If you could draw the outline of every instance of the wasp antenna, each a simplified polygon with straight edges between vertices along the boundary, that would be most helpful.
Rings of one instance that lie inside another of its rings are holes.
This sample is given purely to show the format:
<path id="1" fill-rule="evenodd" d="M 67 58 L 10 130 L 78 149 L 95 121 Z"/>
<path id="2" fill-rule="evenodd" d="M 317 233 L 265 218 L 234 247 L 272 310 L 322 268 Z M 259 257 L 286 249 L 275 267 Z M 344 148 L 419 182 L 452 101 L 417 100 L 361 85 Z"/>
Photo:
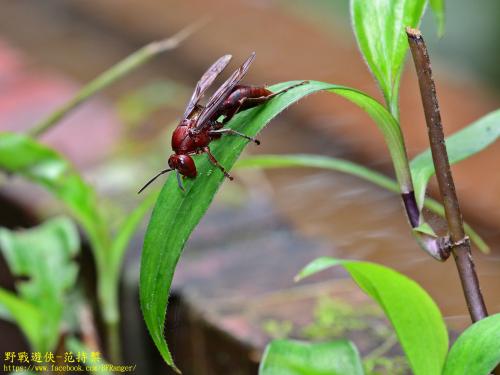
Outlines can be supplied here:
<path id="1" fill-rule="evenodd" d="M 168 172 L 174 170 L 170 168 L 161 171 L 147 182 L 138 192 L 139 195 L 142 191 L 143 191 L 154 181 L 160 176 Z"/>

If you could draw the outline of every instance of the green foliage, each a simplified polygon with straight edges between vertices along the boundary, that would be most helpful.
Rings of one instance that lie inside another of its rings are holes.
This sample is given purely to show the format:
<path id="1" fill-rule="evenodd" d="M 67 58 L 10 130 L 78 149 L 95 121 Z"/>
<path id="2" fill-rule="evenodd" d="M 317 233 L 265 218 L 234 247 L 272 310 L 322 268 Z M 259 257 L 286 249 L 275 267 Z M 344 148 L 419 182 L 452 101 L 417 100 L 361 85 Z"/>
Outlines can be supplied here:
<path id="1" fill-rule="evenodd" d="M 427 223 L 425 222 L 414 228 L 412 228 L 413 231 L 421 233 L 426 234 L 432 237 L 437 237 L 436 233 L 434 231 L 430 225 Z"/>
<path id="2" fill-rule="evenodd" d="M 370 325 L 369 318 L 374 316 L 375 313 L 369 314 L 364 310 L 357 307 L 355 308 L 339 299 L 335 299 L 323 297 L 319 299 L 313 311 L 314 319 L 312 323 L 303 328 L 303 335 L 314 340 L 322 340 L 340 337 L 349 331 L 356 331 L 368 329 Z"/>
<path id="3" fill-rule="evenodd" d="M 139 214 L 134 213 L 131 218 L 124 223 L 118 234 L 117 243 L 113 243 L 111 236 L 112 229 L 99 211 L 94 192 L 59 154 L 30 138 L 20 134 L 0 133 L 0 168 L 10 174 L 18 174 L 44 187 L 62 201 L 76 218 L 85 231 L 90 241 L 98 274 L 98 294 L 101 312 L 105 323 L 109 330 L 118 323 L 119 317 L 117 296 L 118 292 L 118 277 L 127 241 L 140 221 Z M 178 32 L 170 38 L 157 41 L 144 46 L 107 70 L 83 87 L 74 97 L 28 131 L 33 138 L 39 136 L 55 126 L 73 110 L 101 90 L 107 87 L 162 52 L 176 48 L 184 40 L 206 23 L 206 19 L 201 19 Z M 153 199 L 147 199 L 147 203 L 138 209 L 143 215 L 147 210 L 146 206 L 153 203 Z M 116 348 L 108 347 L 110 353 L 117 353 Z M 116 340 L 108 338 L 108 345 Z M 0 315 L 5 315 L 5 310 L 0 309 Z"/>
<path id="4" fill-rule="evenodd" d="M 155 194 L 150 195 L 131 213 L 125 217 L 116 229 L 106 220 L 104 209 L 100 206 L 92 186 L 87 185 L 71 164 L 55 151 L 24 135 L 12 133 L 0 133 L 0 168 L 9 173 L 23 177 L 43 187 L 64 203 L 84 230 L 89 240 L 97 271 L 97 293 L 101 314 L 107 330 L 107 338 L 108 350 L 114 362 L 119 359 L 119 341 L 117 327 L 119 320 L 119 303 L 118 299 L 119 277 L 124 255 L 129 241 L 144 215 L 152 205 L 156 198 Z M 0 308 L 0 315 L 4 312 Z"/>
<path id="5" fill-rule="evenodd" d="M 118 291 L 120 272 L 129 242 L 146 214 L 151 208 L 157 199 L 158 193 L 153 193 L 145 197 L 143 201 L 131 212 L 122 221 L 113 235 L 114 237 L 111 241 L 110 249 L 107 253 L 103 269 L 100 275 L 102 281 L 99 287 L 100 298 L 108 307 L 105 312 L 108 321 L 116 323 L 119 319 L 119 314 Z"/>
<path id="6" fill-rule="evenodd" d="M 3 309 L 3 313 L 2 318 L 8 320 L 15 321 L 18 325 L 26 337 L 33 348 L 42 348 L 48 346 L 41 333 L 43 331 L 44 319 L 43 315 L 33 304 L 22 299 L 16 296 L 16 294 L 0 288 L 0 304 Z"/>
<path id="7" fill-rule="evenodd" d="M 0 229 L 0 248 L 12 273 L 16 276 L 28 277 L 28 281 L 20 281 L 16 283 L 17 295 L 0 289 L 0 303 L 6 308 L 10 315 L 19 325 L 28 339 L 32 348 L 39 351 L 49 351 L 54 349 L 59 338 L 58 334 L 63 316 L 67 294 L 73 287 L 76 281 L 77 271 L 77 266 L 72 259 L 79 250 L 79 239 L 77 230 L 71 221 L 65 218 L 55 218 L 33 229 L 14 232 L 6 229 Z"/>
<path id="8" fill-rule="evenodd" d="M 9 173 L 21 176 L 43 187 L 63 202 L 86 232 L 97 256 L 103 252 L 107 246 L 105 234 L 103 230 L 105 227 L 97 208 L 96 198 L 92 188 L 84 182 L 80 176 L 63 157 L 53 150 L 22 134 L 3 132 L 0 135 L 0 168 Z"/>
<path id="9" fill-rule="evenodd" d="M 453 164 L 465 159 L 481 151 L 492 144 L 497 141 L 500 135 L 500 110 L 496 110 L 482 117 L 461 130 L 446 138 L 446 146 L 448 153 L 450 163 Z M 415 157 L 411 162 L 411 172 L 413 177 L 416 199 L 421 209 L 425 197 L 425 193 L 429 179 L 433 176 L 435 172 L 430 149 L 427 150 Z"/>
<path id="10" fill-rule="evenodd" d="M 405 32 L 405 27 L 409 26 L 414 28 L 418 26 L 425 9 L 426 0 L 374 0 L 370 1 L 358 0 L 351 0 L 351 16 L 354 30 L 359 47 L 369 67 L 380 86 L 388 107 L 395 118 L 398 118 L 398 95 L 400 79 L 404 61 L 408 47 L 407 38 Z"/>
<path id="11" fill-rule="evenodd" d="M 268 169 L 281 168 L 298 167 L 327 169 L 349 174 L 360 178 L 370 182 L 387 190 L 399 193 L 399 190 L 397 182 L 386 176 L 374 170 L 350 161 L 343 159 L 326 156 L 310 154 L 286 154 L 282 155 L 264 155 L 248 156 L 236 162 L 235 168 L 259 168 Z"/>
<path id="12" fill-rule="evenodd" d="M 430 0 L 430 5 L 435 15 L 437 24 L 438 26 L 438 35 L 441 36 L 444 34 L 445 28 L 445 5 L 444 0 Z"/>
<path id="13" fill-rule="evenodd" d="M 471 374 L 478 375 L 488 375 L 500 362 L 500 314 L 495 314 L 476 322 L 462 333 L 452 347 L 448 355 L 443 375 L 467 375 Z"/>
<path id="14" fill-rule="evenodd" d="M 400 356 L 391 358 L 383 357 L 379 357 L 363 361 L 364 368 L 366 375 L 405 375 L 409 373 L 407 363 L 405 358 Z"/>
<path id="15" fill-rule="evenodd" d="M 299 280 L 336 265 L 342 265 L 361 288 L 381 306 L 393 326 L 414 374 L 419 375 L 440 375 L 443 367 L 448 349 L 448 334 L 441 313 L 433 300 L 418 284 L 393 270 L 379 265 L 367 262 L 347 261 L 323 257 L 315 260 L 308 265 L 298 274 L 297 279 Z"/>
<path id="16" fill-rule="evenodd" d="M 273 319 L 269 319 L 264 322 L 262 326 L 262 330 L 268 335 L 274 339 L 278 339 L 285 338 L 289 336 L 293 330 L 293 322 L 288 320 L 281 321 Z"/>
<path id="17" fill-rule="evenodd" d="M 99 207 L 99 203 L 92 187 L 85 182 L 79 174 L 64 157 L 50 148 L 25 135 L 15 133 L 1 132 L 0 137 L 0 168 L 9 173 L 21 176 L 43 187 L 62 201 L 85 231 L 89 239 L 95 260 L 98 273 L 98 293 L 101 311 L 106 322 L 117 322 L 119 318 L 118 303 L 118 280 L 123 259 L 127 244 L 146 213 L 156 200 L 156 194 L 149 195 L 136 209 L 126 217 L 116 231 L 108 225 Z"/>
<path id="18" fill-rule="evenodd" d="M 100 210 L 93 190 L 70 165 L 66 160 L 53 150 L 24 135 L 4 132 L 0 134 L 0 168 L 9 173 L 20 175 L 45 188 L 63 202 L 84 229 L 90 241 L 98 274 L 98 295 L 102 314 L 106 324 L 116 324 L 119 318 L 117 295 L 119 273 L 127 243 L 145 213 L 155 200 L 150 197 L 123 224 L 118 232 L 116 241 L 112 242 L 112 229 L 107 224 Z M 203 25 L 207 20 L 201 20 L 183 29 L 170 38 L 151 43 L 139 49 L 104 72 L 86 85 L 70 100 L 29 131 L 31 136 L 39 136 L 59 123 L 61 119 L 96 93 L 110 85 L 162 52 L 176 48 L 180 43 Z"/>
<path id="19" fill-rule="evenodd" d="M 159 196 L 146 233 L 141 264 L 140 283 L 140 298 L 143 315 L 153 340 L 167 363 L 173 364 L 163 333 L 168 295 L 175 268 L 185 243 L 192 231 L 206 211 L 216 192 L 224 178 L 221 172 L 210 164 L 206 157 L 197 158 L 198 175 L 196 179 L 185 181 L 185 193 L 178 188 L 175 174 L 170 175 Z M 295 88 L 275 98 L 265 105 L 240 113 L 229 123 L 229 127 L 254 136 L 274 117 L 299 99 L 318 91 L 328 91 L 342 96 L 358 105 L 369 114 L 384 134 L 392 156 L 397 176 L 403 190 L 408 189 L 407 185 L 410 177 L 401 133 L 397 122 L 377 101 L 363 93 L 346 87 L 319 82 L 311 82 Z M 223 142 L 215 142 L 211 145 L 213 153 L 225 168 L 230 169 L 248 142 L 238 137 L 225 137 Z M 297 82 L 289 82 L 273 86 L 270 90 L 277 91 Z"/>
<path id="20" fill-rule="evenodd" d="M 164 322 L 168 295 L 175 268 L 187 239 L 207 209 L 223 179 L 222 173 L 214 167 L 204 158 L 197 158 L 198 178 L 185 181 L 186 192 L 179 191 L 174 174 L 169 177 L 159 197 L 146 234 L 141 265 L 140 295 L 143 314 L 151 335 L 166 362 L 172 365 L 172 359 L 163 335 Z M 344 87 L 318 82 L 310 82 L 275 98 L 266 105 L 240 113 L 230 122 L 229 127 L 242 131 L 249 135 L 254 136 L 275 116 L 288 106 L 306 95 L 322 90 L 329 91 L 343 96 L 361 107 L 372 117 L 383 133 L 391 154 L 399 184 L 400 191 L 408 191 L 411 185 L 407 160 L 399 124 L 380 104 L 370 97 L 358 91 Z M 334 160 L 317 157 L 315 162 L 332 168 L 350 172 L 384 187 L 393 190 L 393 181 L 372 171 L 345 161 Z M 212 149 L 221 164 L 230 169 L 245 146 L 247 141 L 234 137 L 225 137 L 224 142 L 214 142 Z M 289 82 L 274 86 L 270 89 L 276 91 L 293 83 Z M 431 203 L 429 207 L 442 214 L 439 206 Z M 479 238 L 478 242 L 483 250 L 486 246 Z M 301 164 L 296 159 L 291 162 Z M 310 159 L 301 163 L 310 163 Z M 473 234 L 474 240 L 479 237 Z"/>
<path id="21" fill-rule="evenodd" d="M 277 97 L 265 105 L 240 113 L 230 122 L 229 127 L 254 136 L 275 116 L 291 104 L 311 93 L 323 90 L 338 94 L 359 106 L 371 117 L 382 132 L 392 158 L 398 184 L 365 168 L 337 160 L 315 159 L 317 164 L 357 175 L 393 191 L 408 193 L 412 191 L 412 178 L 399 122 L 398 95 L 401 74 L 408 46 L 404 30 L 406 26 L 417 27 L 427 4 L 427 0 L 379 0 L 371 1 L 351 0 L 351 9 L 353 24 L 360 49 L 380 86 L 389 110 L 368 95 L 347 87 L 318 82 L 311 82 Z M 152 338 L 165 361 L 176 369 L 163 334 L 168 297 L 174 272 L 184 246 L 191 233 L 207 209 L 223 180 L 223 174 L 205 159 L 197 157 L 198 178 L 185 181 L 186 192 L 178 190 L 175 174 L 170 175 L 160 194 L 147 230 L 141 263 L 140 298 L 143 315 Z M 414 373 L 430 375 L 440 373 L 444 363 L 448 344 L 448 336 L 441 314 L 432 299 L 414 282 L 390 269 L 370 263 L 342 261 L 326 258 L 322 258 L 314 262 L 301 273 L 303 277 L 336 264 L 342 264 L 362 288 L 381 305 L 393 325 Z M 224 142 L 214 142 L 212 149 L 217 158 L 227 169 L 231 169 L 246 144 L 243 139 L 226 137 Z M 428 158 L 423 157 L 413 162 L 414 176 L 418 176 L 417 193 L 422 207 L 427 180 L 433 174 L 428 172 Z M 443 1 L 435 0 L 430 3 L 436 13 L 440 30 L 444 27 Z M 451 146 L 451 162 L 465 158 L 464 143 L 460 142 L 457 153 Z M 436 201 L 428 200 L 425 204 L 434 211 L 443 214 L 442 208 Z M 287 359 L 294 360 L 295 355 L 286 356 L 279 355 L 280 366 L 288 366 Z M 290 165 L 310 165 L 310 160 L 300 160 L 284 161 Z M 468 156 L 484 147 L 479 142 L 470 147 Z M 415 230 L 433 234 L 431 227 L 424 224 Z M 302 362 L 289 365 L 301 374 Z M 276 91 L 292 83 L 283 83 L 270 88 Z M 307 346 L 305 357 L 315 354 Z M 480 246 L 486 247 L 479 237 L 475 237 Z M 290 345 L 283 341 L 278 345 Z M 491 144 L 491 133 L 488 140 Z"/>
<path id="22" fill-rule="evenodd" d="M 311 343 L 289 340 L 274 340 L 266 348 L 259 370 L 259 375 L 363 375 L 363 370 L 358 352 L 355 346 L 349 341 L 343 340 L 321 343 Z"/>
<path id="23" fill-rule="evenodd" d="M 234 166 L 238 168 L 263 168 L 267 169 L 276 168 L 296 167 L 317 168 L 322 168 L 341 172 L 356 176 L 366 180 L 389 191 L 396 193 L 400 193 L 397 182 L 390 178 L 378 172 L 363 166 L 347 160 L 324 156 L 303 154 L 297 154 L 295 155 L 260 155 L 247 157 L 238 161 Z M 489 253 L 489 247 L 473 229 L 468 224 L 464 224 L 466 233 L 479 250 L 485 253 Z M 443 217 L 445 215 L 443 206 L 438 202 L 430 198 L 425 198 L 424 207 Z M 426 227 L 425 224 L 418 229 L 423 231 L 425 228 L 430 235 L 432 228 Z"/>
<path id="24" fill-rule="evenodd" d="M 305 337 L 315 342 L 337 340 L 349 332 L 370 330 L 377 339 L 381 340 L 379 345 L 363 358 L 363 365 L 366 375 L 380 375 L 384 374 L 401 375 L 408 373 L 409 369 L 405 358 L 400 356 L 385 356 L 395 345 L 397 341 L 393 331 L 385 322 L 379 321 L 384 315 L 378 306 L 369 305 L 353 306 L 340 299 L 332 298 L 328 296 L 322 296 L 317 299 L 313 312 L 312 322 L 301 329 L 294 325 L 292 321 L 271 319 L 264 322 L 262 329 L 273 339 L 283 339 L 288 338 L 298 333 L 300 338 Z"/>

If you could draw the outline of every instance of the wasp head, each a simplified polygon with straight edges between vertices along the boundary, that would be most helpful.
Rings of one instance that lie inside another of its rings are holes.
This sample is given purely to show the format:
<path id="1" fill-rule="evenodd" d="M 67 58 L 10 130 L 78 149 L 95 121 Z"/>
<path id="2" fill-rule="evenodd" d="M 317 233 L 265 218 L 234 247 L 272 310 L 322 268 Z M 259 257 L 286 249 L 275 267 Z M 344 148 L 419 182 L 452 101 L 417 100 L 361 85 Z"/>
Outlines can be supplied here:
<path id="1" fill-rule="evenodd" d="M 190 178 L 194 178 L 197 176 L 197 172 L 195 164 L 192 158 L 188 155 L 184 155 L 172 154 L 168 161 L 170 168 L 177 170 L 181 174 L 185 176 Z"/>

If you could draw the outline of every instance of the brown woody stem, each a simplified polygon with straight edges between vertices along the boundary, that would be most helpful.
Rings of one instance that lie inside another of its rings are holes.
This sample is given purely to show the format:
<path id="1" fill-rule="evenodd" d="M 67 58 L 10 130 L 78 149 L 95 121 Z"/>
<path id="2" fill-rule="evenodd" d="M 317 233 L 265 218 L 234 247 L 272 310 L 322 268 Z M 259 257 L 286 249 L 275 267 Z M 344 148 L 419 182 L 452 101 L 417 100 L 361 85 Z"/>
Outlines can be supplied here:
<path id="1" fill-rule="evenodd" d="M 472 321 L 475 322 L 487 316 L 487 312 L 472 258 L 470 242 L 464 231 L 462 217 L 452 176 L 445 143 L 438 101 L 428 53 L 424 40 L 419 30 L 407 28 L 406 31 L 418 78 L 423 106 L 425 115 L 433 160 L 440 192 L 443 200 L 451 243 L 451 248 L 456 264 Z"/>

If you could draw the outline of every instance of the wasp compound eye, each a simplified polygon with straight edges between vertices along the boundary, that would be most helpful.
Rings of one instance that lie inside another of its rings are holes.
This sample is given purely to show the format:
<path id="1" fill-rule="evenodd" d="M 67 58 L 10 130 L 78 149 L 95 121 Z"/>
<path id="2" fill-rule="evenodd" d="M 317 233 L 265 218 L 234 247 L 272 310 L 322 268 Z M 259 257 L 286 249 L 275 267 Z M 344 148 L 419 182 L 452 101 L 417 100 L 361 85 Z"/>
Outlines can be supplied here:
<path id="1" fill-rule="evenodd" d="M 178 155 L 177 158 L 177 170 L 183 175 L 190 178 L 194 178 L 197 176 L 197 172 L 195 164 L 192 158 L 188 155 Z"/>

